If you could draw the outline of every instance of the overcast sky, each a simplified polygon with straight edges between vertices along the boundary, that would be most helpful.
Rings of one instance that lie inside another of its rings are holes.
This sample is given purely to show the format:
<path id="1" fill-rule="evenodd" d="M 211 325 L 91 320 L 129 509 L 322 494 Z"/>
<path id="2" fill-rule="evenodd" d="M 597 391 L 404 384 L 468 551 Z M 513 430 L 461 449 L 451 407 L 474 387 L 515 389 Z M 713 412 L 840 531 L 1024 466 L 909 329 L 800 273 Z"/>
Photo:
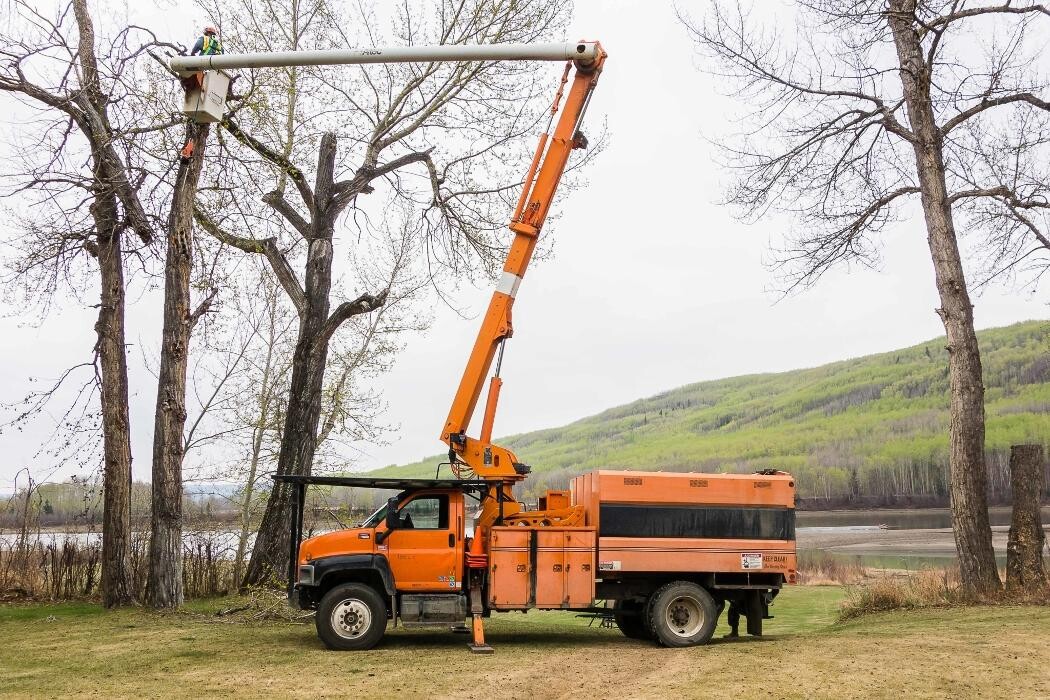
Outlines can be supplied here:
<path id="1" fill-rule="evenodd" d="M 732 103 L 719 96 L 668 2 L 639 1 L 578 2 L 569 38 L 599 39 L 610 54 L 587 117 L 592 131 L 606 118 L 611 135 L 608 148 L 587 174 L 588 185 L 561 201 L 562 218 L 543 232 L 555 239 L 554 256 L 531 269 L 520 287 L 514 312 L 515 336 L 507 347 L 496 435 L 556 426 L 641 397 L 700 380 L 810 366 L 914 344 L 942 334 L 931 265 L 919 210 L 883 236 L 884 262 L 878 270 L 837 270 L 811 290 L 782 299 L 773 291 L 775 280 L 765 263 L 782 221 L 745 226 L 717 203 L 729 176 L 717 166 L 707 140 L 729 132 Z M 474 315 L 468 320 L 439 309 L 427 334 L 413 337 L 393 370 L 379 384 L 389 405 L 388 422 L 396 426 L 389 445 L 366 447 L 355 466 L 363 469 L 416 460 L 442 451 L 438 437 L 490 291 L 465 289 L 459 299 Z M 47 378 L 91 350 L 95 310 L 68 310 L 53 314 L 41 328 L 30 327 L 10 308 L 0 322 L 0 400 L 8 404 L 24 394 L 29 376 Z M 1047 297 L 996 286 L 975 298 L 978 329 L 1048 316 Z M 133 368 L 134 477 L 148 479 L 155 386 L 143 369 Z M 33 456 L 47 430 L 40 428 L 1 436 L 0 487 L 9 487 L 16 471 L 29 465 L 35 473 L 64 479 L 73 468 L 46 469 Z M 159 342 L 159 313 L 142 299 L 128 313 L 133 358 Z M 172 8 L 135 10 L 160 26 L 183 27 L 182 43 L 190 44 L 204 18 Z M 537 65 L 549 74 L 553 93 L 561 66 Z M 2 126 L 5 143 L 14 126 Z"/>

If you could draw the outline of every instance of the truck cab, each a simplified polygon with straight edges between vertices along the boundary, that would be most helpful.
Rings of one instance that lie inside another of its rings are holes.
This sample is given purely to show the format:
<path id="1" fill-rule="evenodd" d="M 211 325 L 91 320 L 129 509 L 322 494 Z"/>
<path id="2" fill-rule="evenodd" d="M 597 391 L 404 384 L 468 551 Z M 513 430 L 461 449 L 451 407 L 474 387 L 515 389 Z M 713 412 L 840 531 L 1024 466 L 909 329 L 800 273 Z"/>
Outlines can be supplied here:
<path id="1" fill-rule="evenodd" d="M 409 627 L 461 625 L 468 613 L 464 589 L 465 537 L 468 496 L 481 485 L 458 482 L 453 486 L 415 486 L 397 481 L 397 486 L 408 486 L 358 526 L 314 536 L 302 541 L 297 548 L 294 576 L 290 579 L 289 596 L 294 607 L 318 610 L 318 634 L 328 647 L 338 649 L 364 649 L 375 645 L 389 622 Z M 325 477 L 315 477 L 310 483 L 326 483 Z M 297 509 L 301 518 L 302 501 L 298 499 Z"/>
<path id="2" fill-rule="evenodd" d="M 461 491 L 424 489 L 419 491 L 406 491 L 393 498 L 358 527 L 319 535 L 305 540 L 299 547 L 299 580 L 312 580 L 318 585 L 337 570 L 347 573 L 349 563 L 358 561 L 374 569 L 382 568 L 389 571 L 399 592 L 456 592 L 461 589 L 464 557 L 464 495 Z"/>

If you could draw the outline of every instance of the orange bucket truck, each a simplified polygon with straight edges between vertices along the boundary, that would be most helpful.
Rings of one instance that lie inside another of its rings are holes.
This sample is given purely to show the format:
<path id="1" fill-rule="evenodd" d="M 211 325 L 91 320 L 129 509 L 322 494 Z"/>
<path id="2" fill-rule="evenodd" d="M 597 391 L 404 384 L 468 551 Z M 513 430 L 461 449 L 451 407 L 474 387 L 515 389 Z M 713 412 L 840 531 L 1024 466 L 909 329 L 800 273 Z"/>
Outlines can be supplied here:
<path id="1" fill-rule="evenodd" d="M 702 644 L 710 640 L 723 609 L 745 619 L 748 633 L 760 636 L 771 603 L 783 584 L 796 582 L 794 484 L 790 475 L 780 472 L 745 475 L 600 470 L 576 477 L 569 491 L 548 491 L 534 512 L 507 498 L 503 485 L 477 479 L 400 479 L 353 477 L 277 477 L 295 485 L 292 548 L 297 554 L 290 569 L 289 594 L 295 607 L 316 610 L 317 633 L 329 649 L 371 649 L 390 626 L 451 628 L 470 620 L 474 652 L 492 651 L 484 640 L 483 619 L 493 612 L 557 609 L 609 616 L 627 637 L 653 640 L 669 648 Z M 300 542 L 305 488 L 309 484 L 397 489 L 401 492 L 358 527 L 325 534 Z"/>

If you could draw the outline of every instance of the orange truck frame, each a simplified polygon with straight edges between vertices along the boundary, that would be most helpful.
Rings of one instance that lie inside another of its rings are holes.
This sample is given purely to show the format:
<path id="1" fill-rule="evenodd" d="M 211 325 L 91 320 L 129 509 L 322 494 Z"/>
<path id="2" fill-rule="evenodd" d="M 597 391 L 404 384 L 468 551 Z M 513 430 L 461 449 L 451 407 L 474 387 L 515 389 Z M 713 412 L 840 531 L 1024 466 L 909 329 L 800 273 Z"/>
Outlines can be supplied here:
<path id="1" fill-rule="evenodd" d="M 569 491 L 548 491 L 533 512 L 503 498 L 491 481 L 474 479 L 399 479 L 358 477 L 279 477 L 295 485 L 289 594 L 293 607 L 316 610 L 317 634 L 329 649 L 366 650 L 378 643 L 389 626 L 461 628 L 469 618 L 473 652 L 491 652 L 484 639 L 483 620 L 494 612 L 558 609 L 611 617 L 625 636 L 677 647 L 707 643 L 727 605 L 731 634 L 737 634 L 737 620 L 745 617 L 747 633 L 760 636 L 771 602 L 784 584 L 796 582 L 794 481 L 782 471 L 746 475 L 598 470 L 575 478 Z M 358 527 L 320 535 L 300 542 L 307 484 L 392 489 L 401 491 Z M 581 514 L 575 525 L 563 525 L 545 514 L 566 511 Z"/>
<path id="2" fill-rule="evenodd" d="M 289 600 L 302 609 L 315 609 L 318 635 L 330 649 L 368 649 L 378 643 L 389 625 L 459 627 L 468 621 L 473 652 L 492 652 L 485 642 L 483 620 L 493 612 L 561 609 L 611 617 L 627 637 L 652 639 L 672 648 L 708 642 L 726 605 L 732 634 L 743 616 L 749 634 L 759 635 L 770 604 L 783 584 L 796 581 L 794 480 L 782 471 L 746 475 L 615 471 L 597 471 L 575 478 L 567 491 L 548 491 L 531 511 L 516 499 L 513 489 L 531 470 L 506 448 L 492 443 L 492 431 L 502 382 L 499 376 L 504 344 L 513 335 L 511 309 L 572 150 L 588 145 L 580 127 L 607 56 L 598 43 L 580 42 L 574 49 L 581 53 L 593 46 L 592 58 L 568 61 L 509 225 L 514 235 L 500 281 L 490 301 L 440 437 L 448 447 L 450 478 L 410 479 L 279 476 L 274 478 L 294 485 L 289 572 Z M 309 484 L 390 489 L 400 492 L 358 527 L 301 540 L 305 490 Z M 488 379 L 486 406 L 478 438 L 466 433 Z"/>

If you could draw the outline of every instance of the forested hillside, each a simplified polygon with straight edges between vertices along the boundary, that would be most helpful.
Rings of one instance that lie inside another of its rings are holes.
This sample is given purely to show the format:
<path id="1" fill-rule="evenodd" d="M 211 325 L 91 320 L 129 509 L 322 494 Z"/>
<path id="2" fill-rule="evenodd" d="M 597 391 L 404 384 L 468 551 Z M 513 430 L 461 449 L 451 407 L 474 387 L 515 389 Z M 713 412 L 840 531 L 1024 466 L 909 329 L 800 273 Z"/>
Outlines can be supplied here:
<path id="1" fill-rule="evenodd" d="M 596 468 L 746 472 L 770 467 L 791 471 L 797 478 L 801 497 L 832 503 L 928 502 L 946 498 L 948 411 L 947 360 L 944 337 L 909 348 L 786 373 L 752 375 L 691 384 L 600 413 L 565 426 L 497 439 L 534 468 L 523 495 L 527 498 L 547 488 L 563 487 L 571 476 Z M 987 393 L 987 445 L 992 499 L 1000 500 L 1008 495 L 1008 445 L 1020 442 L 1050 442 L 1050 321 L 1035 321 L 979 332 Z M 440 455 L 422 462 L 379 470 L 384 475 L 432 475 Z"/>

